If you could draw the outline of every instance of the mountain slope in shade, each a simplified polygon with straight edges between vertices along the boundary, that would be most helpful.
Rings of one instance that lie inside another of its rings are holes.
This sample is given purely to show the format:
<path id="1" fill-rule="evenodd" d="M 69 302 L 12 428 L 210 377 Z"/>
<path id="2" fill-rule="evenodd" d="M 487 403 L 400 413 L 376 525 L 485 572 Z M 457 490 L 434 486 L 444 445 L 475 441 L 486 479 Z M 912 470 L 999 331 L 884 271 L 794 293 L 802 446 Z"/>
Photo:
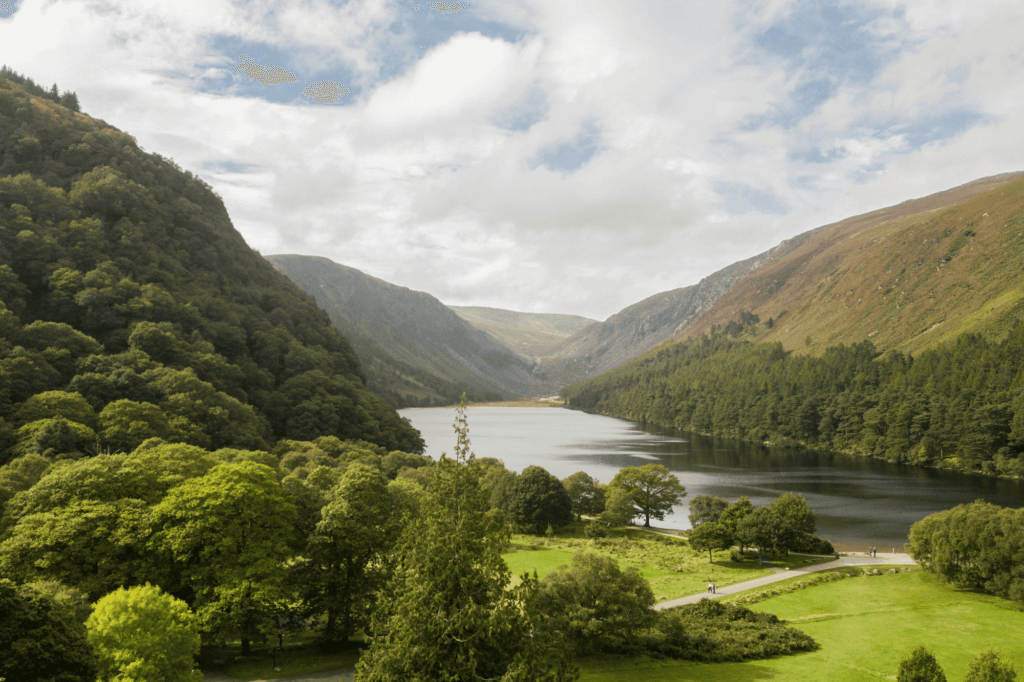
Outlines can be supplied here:
<path id="1" fill-rule="evenodd" d="M 320 307 L 327 311 L 334 326 L 348 338 L 359 357 L 371 389 L 394 406 L 452 404 L 464 391 L 471 400 L 496 400 L 553 392 L 558 389 L 535 372 L 534 364 L 520 357 L 483 331 L 473 327 L 433 296 L 389 283 L 325 258 L 299 255 L 270 255 L 266 259 L 302 289 L 315 297 Z"/>
<path id="2" fill-rule="evenodd" d="M 761 317 L 756 340 L 781 341 L 787 349 L 816 353 L 831 345 L 871 339 L 878 348 L 913 352 L 951 340 L 969 331 L 999 335 L 1024 314 L 1024 173 L 1011 173 L 985 178 L 936 194 L 818 228 L 796 248 L 770 260 L 738 282 L 681 335 L 692 338 L 735 319 L 745 309 Z"/>
<path id="3" fill-rule="evenodd" d="M 512 351 L 527 359 L 539 359 L 550 354 L 562 341 L 597 321 L 577 315 L 526 313 L 486 307 L 471 307 L 449 306 L 455 313 L 478 329 L 485 331 Z"/>

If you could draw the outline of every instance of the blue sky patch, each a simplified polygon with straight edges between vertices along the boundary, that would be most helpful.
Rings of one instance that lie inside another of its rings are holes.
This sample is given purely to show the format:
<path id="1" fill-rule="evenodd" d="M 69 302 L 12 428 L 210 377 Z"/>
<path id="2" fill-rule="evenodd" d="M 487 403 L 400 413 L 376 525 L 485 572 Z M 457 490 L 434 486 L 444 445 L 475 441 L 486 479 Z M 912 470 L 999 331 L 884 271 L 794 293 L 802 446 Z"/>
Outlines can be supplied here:
<path id="1" fill-rule="evenodd" d="M 818 2 L 814 0 L 801 0 L 789 15 L 781 19 L 755 37 L 754 46 L 757 54 L 781 58 L 787 71 L 798 79 L 786 103 L 770 114 L 752 119 L 744 128 L 754 129 L 767 125 L 793 126 L 831 98 L 844 83 L 866 84 L 875 78 L 899 53 L 899 46 L 890 39 L 875 35 L 868 27 L 887 13 L 879 9 L 866 7 L 856 3 Z M 893 13 L 892 17 L 901 18 L 901 13 Z"/>
<path id="2" fill-rule="evenodd" d="M 573 173 L 587 163 L 596 153 L 602 149 L 600 131 L 594 123 L 587 123 L 572 141 L 558 144 L 547 148 L 540 151 L 531 167 L 545 166 L 551 170 L 566 173 Z"/>
<path id="3" fill-rule="evenodd" d="M 771 191 L 757 188 L 741 183 L 717 182 L 715 186 L 715 192 L 725 200 L 726 208 L 730 213 L 737 215 L 753 212 L 778 215 L 784 215 L 789 210 L 784 201 Z"/>

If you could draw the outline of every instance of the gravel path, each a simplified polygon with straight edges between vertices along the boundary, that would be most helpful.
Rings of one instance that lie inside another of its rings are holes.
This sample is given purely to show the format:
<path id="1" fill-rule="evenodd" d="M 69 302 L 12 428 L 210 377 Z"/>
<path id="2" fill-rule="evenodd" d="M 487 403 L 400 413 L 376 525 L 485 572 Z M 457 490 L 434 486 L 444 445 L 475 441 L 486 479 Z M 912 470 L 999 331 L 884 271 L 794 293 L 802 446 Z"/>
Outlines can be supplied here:
<path id="1" fill-rule="evenodd" d="M 915 565 L 913 559 L 908 554 L 885 554 L 874 557 L 865 554 L 841 556 L 838 560 L 790 570 L 778 569 L 771 575 L 718 588 L 713 596 L 704 592 L 656 604 L 653 608 L 660 610 L 698 602 L 702 599 L 714 599 L 757 588 L 804 574 L 852 566 L 885 565 Z"/>

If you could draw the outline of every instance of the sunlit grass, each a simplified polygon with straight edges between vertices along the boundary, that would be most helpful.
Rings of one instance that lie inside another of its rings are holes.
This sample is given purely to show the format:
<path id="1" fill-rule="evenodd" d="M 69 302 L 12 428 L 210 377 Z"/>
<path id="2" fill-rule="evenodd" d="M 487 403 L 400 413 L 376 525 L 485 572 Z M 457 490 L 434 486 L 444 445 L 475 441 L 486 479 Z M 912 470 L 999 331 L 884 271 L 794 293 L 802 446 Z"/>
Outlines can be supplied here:
<path id="1" fill-rule="evenodd" d="M 871 679 L 894 679 L 900 659 L 914 647 L 923 645 L 934 654 L 950 680 L 962 680 L 973 655 L 992 647 L 1019 669 L 1024 668 L 1024 606 L 999 598 L 947 586 L 927 572 L 918 572 L 855 577 L 816 586 L 773 597 L 751 607 L 755 610 L 774 613 L 813 637 L 822 648 L 814 652 L 745 663 L 704 664 L 644 658 L 596 657 L 582 661 L 582 681 L 599 682 L 632 678 L 653 682 L 672 680 L 739 681 L 765 679 L 784 681 L 824 680 L 850 682 Z"/>

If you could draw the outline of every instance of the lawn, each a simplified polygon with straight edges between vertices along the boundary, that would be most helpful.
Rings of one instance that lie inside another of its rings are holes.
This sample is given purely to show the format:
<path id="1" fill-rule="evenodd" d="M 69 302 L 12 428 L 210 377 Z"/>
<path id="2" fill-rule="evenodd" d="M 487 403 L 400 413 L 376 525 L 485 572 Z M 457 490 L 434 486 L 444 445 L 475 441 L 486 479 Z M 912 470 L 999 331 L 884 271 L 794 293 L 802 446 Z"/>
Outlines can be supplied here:
<path id="1" fill-rule="evenodd" d="M 774 597 L 753 606 L 754 610 L 772 612 L 815 638 L 821 648 L 815 652 L 746 663 L 708 664 L 649 659 L 595 658 L 582 661 L 583 681 L 592 682 L 618 680 L 628 676 L 652 682 L 672 680 L 742 681 L 754 679 L 851 681 L 894 678 L 901 658 L 916 646 L 923 645 L 933 652 L 951 682 L 962 680 L 972 656 L 993 646 L 1020 671 L 1024 669 L 1024 606 L 988 595 L 952 588 L 925 571 L 866 577 L 857 577 L 811 587 Z"/>
<path id="2" fill-rule="evenodd" d="M 615 557 L 623 568 L 634 566 L 647 578 L 659 602 L 705 591 L 709 581 L 723 586 L 768 575 L 772 570 L 760 566 L 754 559 L 732 562 L 728 551 L 714 553 L 714 563 L 709 562 L 708 553 L 692 551 L 684 540 L 634 529 L 617 529 L 609 531 L 609 536 L 596 542 L 583 537 L 581 524 L 572 524 L 549 539 L 526 535 L 513 535 L 512 551 L 502 555 L 514 575 L 536 571 L 540 578 L 562 565 L 570 565 L 573 553 L 580 551 L 591 551 Z M 776 566 L 793 568 L 805 565 L 806 557 L 794 557 L 773 561 Z"/>

